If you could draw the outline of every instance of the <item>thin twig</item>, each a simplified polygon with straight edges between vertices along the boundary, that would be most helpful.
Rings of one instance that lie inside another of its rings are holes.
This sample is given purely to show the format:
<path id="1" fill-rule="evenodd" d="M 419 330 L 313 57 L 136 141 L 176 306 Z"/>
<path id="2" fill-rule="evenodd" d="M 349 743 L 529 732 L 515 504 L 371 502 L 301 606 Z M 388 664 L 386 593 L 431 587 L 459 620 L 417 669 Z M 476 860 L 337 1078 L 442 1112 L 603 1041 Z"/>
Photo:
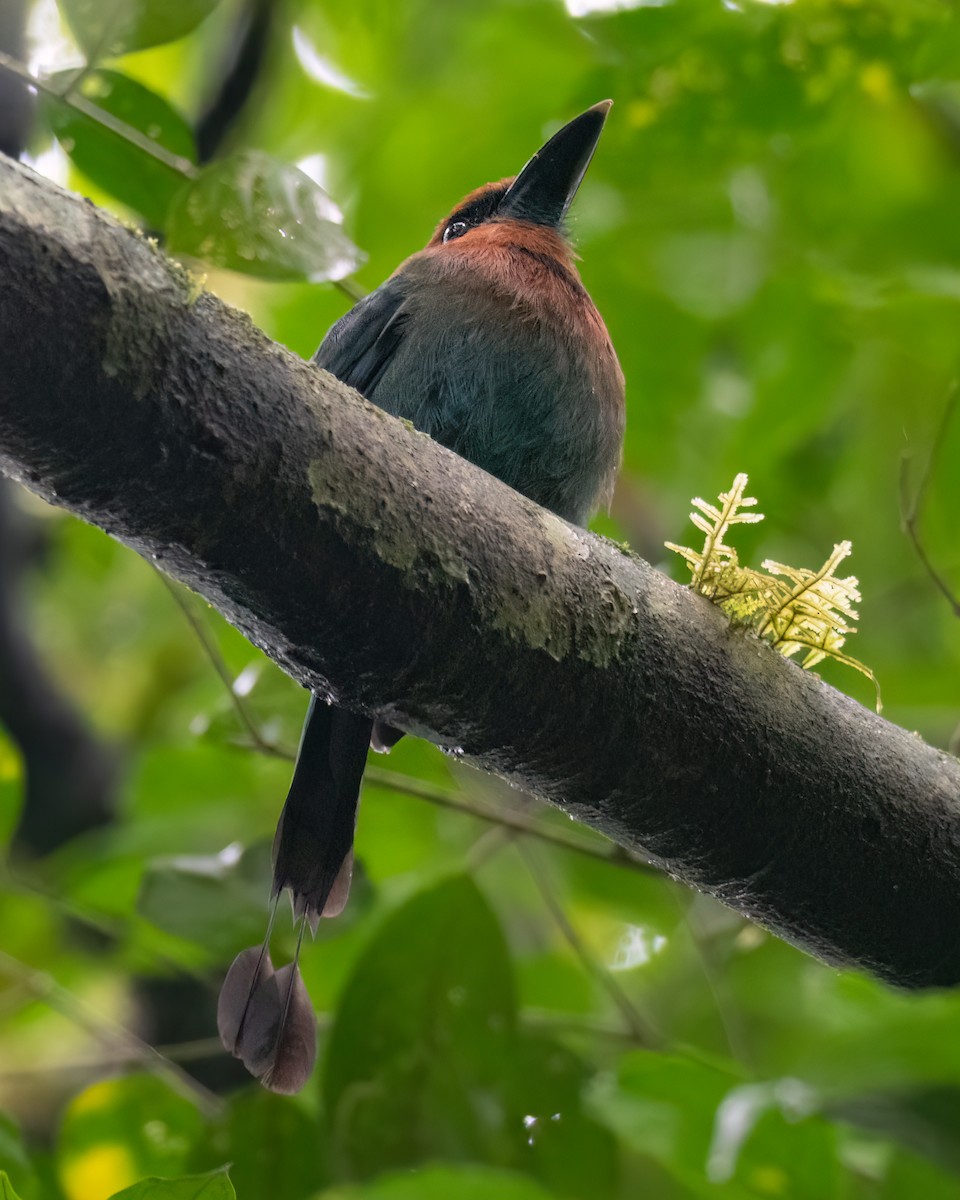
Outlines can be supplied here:
<path id="1" fill-rule="evenodd" d="M 527 1008 L 520 1012 L 521 1021 L 534 1028 L 540 1028 L 568 1036 L 580 1036 L 637 1046 L 638 1040 L 632 1031 L 623 1027 L 547 1010 Z M 753 1080 L 756 1076 L 752 1070 L 734 1059 L 727 1059 L 686 1042 L 679 1041 L 669 1043 L 668 1052 L 672 1057 L 681 1058 L 706 1068 L 730 1079 L 731 1084 Z M 640 1041 L 641 1048 L 658 1051 L 661 1047 L 651 1047 Z"/>
<path id="2" fill-rule="evenodd" d="M 369 782 L 494 824 L 498 824 L 516 832 L 559 847 L 615 866 L 624 867 L 643 873 L 660 874 L 657 870 L 617 845 L 595 845 L 544 827 L 521 813 L 507 809 L 495 809 L 464 798 L 459 794 L 412 778 L 401 773 L 378 767 L 368 767 L 364 776 Z"/>
<path id="3" fill-rule="evenodd" d="M 153 568 L 184 615 L 202 646 L 210 662 L 229 694 L 236 713 L 249 735 L 254 746 L 259 752 L 272 757 L 292 760 L 294 755 L 276 746 L 263 736 L 243 698 L 235 689 L 235 680 L 223 657 L 204 624 L 194 611 L 191 604 L 178 587 L 162 572 Z"/>
<path id="4" fill-rule="evenodd" d="M 31 994 L 86 1030 L 108 1048 L 122 1053 L 168 1080 L 177 1091 L 194 1101 L 207 1116 L 215 1116 L 222 1110 L 222 1101 L 172 1060 L 128 1029 L 93 1010 L 60 984 L 48 973 L 36 970 L 5 952 L 0 951 L 0 972 L 22 984 Z"/>
<path id="5" fill-rule="evenodd" d="M 97 69 L 99 62 L 116 30 L 118 17 L 124 6 L 124 0 L 115 0 L 108 16 L 104 21 L 100 35 L 90 54 L 85 54 L 85 62 L 62 90 L 61 94 L 65 100 L 69 100 L 74 91 L 93 70 Z"/>
<path id="6" fill-rule="evenodd" d="M 712 957 L 697 926 L 696 918 L 680 900 L 675 889 L 671 889 L 670 894 L 677 909 L 680 921 L 684 924 L 691 939 L 697 960 L 703 975 L 706 986 L 711 996 L 731 1055 L 743 1064 L 752 1065 L 754 1057 L 747 1036 L 742 1014 L 739 1008 L 730 1002 L 730 990 L 725 979 L 718 974 Z"/>
<path id="7" fill-rule="evenodd" d="M 900 472 L 900 492 L 901 526 L 906 533 L 931 580 L 949 603 L 955 616 L 960 617 L 960 601 L 934 566 L 923 544 L 918 528 L 928 489 L 936 468 L 950 421 L 957 406 L 960 390 L 955 382 L 951 387 L 929 456 L 918 485 L 911 498 L 909 486 L 909 472 L 910 458 L 906 453 L 901 457 Z"/>
<path id="8" fill-rule="evenodd" d="M 20 1080 L 30 1079 L 39 1075 L 58 1073 L 98 1073 L 107 1068 L 121 1068 L 141 1065 L 143 1057 L 141 1053 L 131 1053 L 119 1046 L 114 1052 L 92 1057 L 82 1057 L 50 1062 L 39 1062 L 31 1066 L 0 1072 L 0 1086 Z M 171 1063 L 178 1064 L 223 1058 L 223 1046 L 219 1037 L 211 1037 L 159 1046 L 155 1050 Z M 316 1016 L 319 1031 L 327 1031 L 333 1026 L 333 1013 L 317 1012 Z"/>
<path id="9" fill-rule="evenodd" d="M 659 1048 L 663 1039 L 653 1029 L 648 1020 L 641 1015 L 631 1000 L 609 972 L 597 961 L 584 944 L 570 922 L 535 854 L 522 840 L 517 840 L 517 848 L 529 873 L 556 925 L 587 973 L 597 982 L 608 995 L 622 1015 L 630 1035 L 638 1044 L 651 1049 Z"/>
<path id="10" fill-rule="evenodd" d="M 639 1045 L 646 1049 L 646 1042 L 637 1038 L 633 1030 L 622 1025 L 613 1025 L 608 1022 L 584 1019 L 578 1016 L 543 1009 L 525 1008 L 520 1013 L 521 1021 L 529 1026 L 573 1036 L 578 1035 L 591 1038 L 598 1038 L 631 1045 Z M 0 1081 L 5 1077 L 0 1073 Z"/>
<path id="11" fill-rule="evenodd" d="M 507 827 L 493 824 L 485 830 L 481 836 L 475 840 L 466 855 L 466 867 L 472 873 L 482 868 L 485 864 L 513 842 L 517 835 L 514 831 Z"/>
<path id="12" fill-rule="evenodd" d="M 77 905 L 75 900 L 50 890 L 35 880 L 23 875 L 19 869 L 15 871 L 0 865 L 0 885 L 2 889 L 35 896 L 54 907 L 72 921 L 89 929 L 120 946 L 129 935 L 133 923 Z M 207 974 L 188 965 L 153 947 L 138 946 L 138 952 L 148 954 L 156 965 L 206 985 L 210 982 Z"/>
<path id="13" fill-rule="evenodd" d="M 346 277 L 338 280 L 333 281 L 334 286 L 344 294 L 354 303 L 362 299 L 368 294 L 367 290 L 350 278 Z"/>
<path id="14" fill-rule="evenodd" d="M 46 1062 L 37 1062 L 29 1067 L 0 1071 L 0 1086 L 21 1080 L 27 1080 L 41 1075 L 70 1073 L 95 1074 L 109 1068 L 113 1069 L 140 1065 L 143 1056 L 139 1053 L 132 1053 L 121 1047 L 112 1052 L 99 1055 L 95 1057 L 89 1056 Z M 203 1061 L 223 1056 L 223 1047 L 219 1037 L 211 1037 L 193 1042 L 157 1047 L 156 1051 L 172 1063 Z"/>
<path id="15" fill-rule="evenodd" d="M 133 145 L 167 168 L 189 179 L 197 178 L 197 170 L 191 162 L 182 156 L 173 154 L 134 128 L 93 104 L 82 95 L 64 95 L 61 90 L 42 77 L 34 75 L 27 66 L 6 53 L 0 52 L 0 68 L 24 81 L 36 90 L 73 109 L 110 132 Z"/>
<path id="16" fill-rule="evenodd" d="M 87 1074 L 101 1072 L 105 1069 L 138 1066 L 143 1056 L 118 1049 L 113 1053 L 36 1063 L 31 1066 L 0 1071 L 0 1087 L 19 1081 L 32 1079 L 43 1075 L 73 1073 Z M 632 1032 L 622 1027 L 538 1009 L 521 1010 L 520 1020 L 529 1027 L 546 1029 L 562 1033 L 636 1044 L 636 1038 Z M 224 1049 L 218 1036 L 185 1042 L 158 1046 L 157 1051 L 170 1061 L 179 1064 L 221 1058 Z M 333 1026 L 334 1013 L 316 1012 L 318 1027 L 321 1032 L 327 1031 Z"/>

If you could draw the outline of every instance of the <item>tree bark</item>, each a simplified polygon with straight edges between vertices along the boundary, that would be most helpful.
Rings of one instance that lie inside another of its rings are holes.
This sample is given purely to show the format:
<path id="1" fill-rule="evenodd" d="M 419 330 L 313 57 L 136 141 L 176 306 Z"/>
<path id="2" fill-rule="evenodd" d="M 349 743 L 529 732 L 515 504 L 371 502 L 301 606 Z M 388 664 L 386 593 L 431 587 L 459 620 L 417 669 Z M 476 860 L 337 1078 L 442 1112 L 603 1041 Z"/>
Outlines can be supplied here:
<path id="1" fill-rule="evenodd" d="M 101 743 L 50 675 L 43 657 L 34 645 L 20 594 L 32 559 L 37 558 L 36 532 L 16 502 L 16 487 L 0 479 L 0 726 L 5 727 L 22 755 L 25 780 L 23 803 L 13 845 L 35 854 L 46 854 L 71 838 L 106 822 L 112 814 L 114 790 L 120 770 L 117 751 Z M 0 154 L 18 159 L 28 143 L 35 100 L 23 80 L 0 70 Z M 28 0 L 8 0 L 0 5 L 0 51 L 19 59 L 24 58 Z"/>
<path id="2" fill-rule="evenodd" d="M 135 233 L 20 166 L 3 163 L 0 174 L 0 467 L 46 498 L 106 530 L 202 594 L 293 677 L 349 707 L 379 715 L 513 781 L 830 963 L 861 967 L 903 986 L 951 985 L 960 977 L 960 763 L 870 712 L 729 624 L 716 608 L 610 543 L 566 524 L 273 343 Z"/>

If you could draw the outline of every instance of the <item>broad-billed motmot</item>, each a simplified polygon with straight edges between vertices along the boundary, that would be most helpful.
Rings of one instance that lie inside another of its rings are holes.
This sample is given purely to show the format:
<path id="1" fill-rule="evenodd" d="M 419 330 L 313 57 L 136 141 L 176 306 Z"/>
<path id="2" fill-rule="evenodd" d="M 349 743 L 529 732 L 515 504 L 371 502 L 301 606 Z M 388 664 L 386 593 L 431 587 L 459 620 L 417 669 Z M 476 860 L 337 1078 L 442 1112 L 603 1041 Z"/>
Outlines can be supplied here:
<path id="1" fill-rule="evenodd" d="M 436 229 L 429 242 L 330 329 L 313 361 L 379 405 L 568 521 L 581 526 L 609 499 L 620 462 L 624 423 L 624 382 L 606 327 L 579 278 L 563 222 L 596 148 L 611 102 L 603 101 L 572 120 L 550 139 L 515 178 L 488 184 L 469 194 Z M 358 796 L 368 748 L 387 749 L 402 735 L 371 716 L 353 713 L 314 695 L 309 706 L 291 786 L 278 825 L 274 847 L 274 896 L 289 887 L 300 926 L 295 962 L 275 973 L 268 951 L 270 927 L 263 947 L 243 951 L 232 965 L 221 991 L 218 1022 L 223 1043 L 265 1086 L 282 1093 L 301 1089 L 315 1060 L 315 1018 L 296 963 L 304 925 L 341 913 L 349 894 Z"/>

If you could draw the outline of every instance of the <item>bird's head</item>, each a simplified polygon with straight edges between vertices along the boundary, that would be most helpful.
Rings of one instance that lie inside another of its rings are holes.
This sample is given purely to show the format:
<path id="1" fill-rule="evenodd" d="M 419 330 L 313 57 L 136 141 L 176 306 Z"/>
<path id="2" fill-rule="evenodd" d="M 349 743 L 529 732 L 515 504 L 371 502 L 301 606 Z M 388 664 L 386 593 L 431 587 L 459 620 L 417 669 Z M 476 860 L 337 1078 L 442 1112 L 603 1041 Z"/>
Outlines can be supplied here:
<path id="1" fill-rule="evenodd" d="M 593 106 L 566 124 L 530 159 L 517 176 L 484 185 L 466 196 L 437 227 L 428 246 L 437 247 L 453 242 L 490 223 L 520 222 L 562 234 L 565 216 L 590 164 L 612 102 L 605 100 Z"/>

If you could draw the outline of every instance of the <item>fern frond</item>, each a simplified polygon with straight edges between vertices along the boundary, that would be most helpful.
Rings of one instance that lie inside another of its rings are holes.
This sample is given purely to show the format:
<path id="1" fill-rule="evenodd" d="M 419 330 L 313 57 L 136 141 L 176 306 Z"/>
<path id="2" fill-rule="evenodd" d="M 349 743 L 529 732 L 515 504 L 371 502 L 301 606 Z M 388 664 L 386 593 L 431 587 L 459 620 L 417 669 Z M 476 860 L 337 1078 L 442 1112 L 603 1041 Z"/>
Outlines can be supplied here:
<path id="1" fill-rule="evenodd" d="M 690 515 L 693 524 L 706 534 L 702 559 L 690 585 L 699 591 L 704 591 L 703 585 L 709 578 L 714 582 L 717 573 L 713 567 L 726 565 L 736 567 L 738 563 L 735 550 L 724 545 L 724 538 L 732 525 L 759 522 L 764 518 L 761 513 L 743 513 L 740 509 L 754 506 L 757 502 L 755 498 L 743 496 L 749 478 L 744 472 L 736 476 L 730 491 L 718 494 L 722 505 L 720 509 L 698 497 L 691 500 L 695 510 Z M 712 598 L 715 592 L 706 593 Z"/>
<path id="2" fill-rule="evenodd" d="M 740 566 L 736 550 L 723 542 L 732 525 L 760 522 L 763 514 L 742 512 L 758 502 L 744 494 L 748 479 L 743 473 L 737 475 L 729 492 L 719 494 L 720 508 L 697 497 L 692 501 L 695 511 L 690 514 L 692 522 L 705 536 L 702 552 L 668 542 L 664 545 L 684 558 L 692 573 L 691 586 L 720 607 L 735 623 L 747 626 L 788 659 L 806 649 L 801 666 L 808 670 L 828 657 L 856 669 L 875 685 L 877 712 L 882 708 L 879 686 L 873 672 L 862 663 L 841 651 L 847 637 L 856 632 L 857 608 L 861 598 L 857 577 L 838 578 L 834 572 L 853 549 L 849 541 L 840 542 L 818 572 L 765 559 L 760 570 Z"/>

